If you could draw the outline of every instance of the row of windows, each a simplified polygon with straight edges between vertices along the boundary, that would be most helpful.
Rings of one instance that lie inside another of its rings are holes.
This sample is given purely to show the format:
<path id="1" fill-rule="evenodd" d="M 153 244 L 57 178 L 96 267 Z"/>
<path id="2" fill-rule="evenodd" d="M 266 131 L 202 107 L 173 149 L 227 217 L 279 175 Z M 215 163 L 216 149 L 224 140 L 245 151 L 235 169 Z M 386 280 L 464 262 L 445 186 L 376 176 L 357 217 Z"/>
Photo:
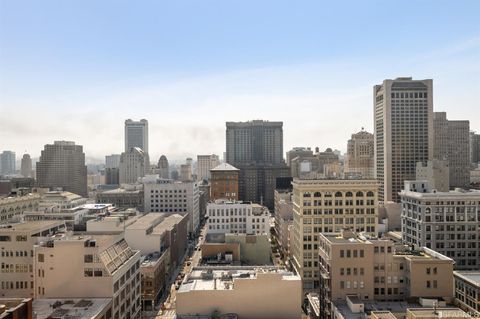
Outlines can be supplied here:
<path id="1" fill-rule="evenodd" d="M 334 197 L 353 197 L 353 193 L 351 192 L 345 192 L 347 193 L 339 192 L 335 192 Z M 304 194 L 303 192 L 303 197 L 312 197 L 323 197 L 321 192 L 314 192 L 313 194 L 309 192 L 305 192 Z M 357 197 L 361 197 L 365 196 L 363 191 L 359 191 L 354 195 Z M 373 192 L 369 190 L 366 194 L 367 197 L 373 197 L 375 196 Z M 325 197 L 332 197 L 332 193 L 330 192 L 325 192 L 323 195 Z"/>
<path id="2" fill-rule="evenodd" d="M 344 249 L 340 250 L 340 258 L 364 258 L 364 251 L 363 249 L 357 250 L 349 250 L 351 249 L 343 250 Z"/>
<path id="3" fill-rule="evenodd" d="M 1 253 L 1 257 L 29 257 L 28 252 L 26 251 L 8 251 L 2 250 Z M 30 257 L 34 256 L 33 255 L 33 251 L 31 251 Z"/>
<path id="4" fill-rule="evenodd" d="M 23 289 L 33 289 L 34 285 L 33 281 L 30 282 L 30 286 L 28 283 L 28 281 L 2 281 L 1 284 L 1 289 L 4 290 Z"/>

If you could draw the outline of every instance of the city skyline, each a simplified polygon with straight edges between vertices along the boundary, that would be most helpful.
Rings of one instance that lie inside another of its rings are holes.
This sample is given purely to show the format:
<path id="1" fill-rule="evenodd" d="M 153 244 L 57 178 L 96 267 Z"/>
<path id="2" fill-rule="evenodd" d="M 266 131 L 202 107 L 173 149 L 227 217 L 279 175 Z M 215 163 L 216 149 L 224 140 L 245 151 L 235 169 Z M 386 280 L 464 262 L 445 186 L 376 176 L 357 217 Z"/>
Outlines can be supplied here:
<path id="1" fill-rule="evenodd" d="M 327 7 L 309 1 L 295 9 L 283 4 L 261 3 L 254 12 L 236 4 L 217 3 L 215 12 L 199 5 L 145 3 L 132 13 L 121 5 L 91 3 L 95 10 L 83 5 L 56 6 L 51 2 L 26 6 L 3 2 L 0 19 L 2 51 L 0 86 L 0 148 L 14 151 L 20 156 L 26 150 L 34 158 L 38 157 L 43 146 L 56 140 L 72 140 L 85 147 L 86 157 L 102 159 L 106 154 L 120 153 L 123 148 L 123 122 L 128 118 L 149 120 L 151 158 L 156 161 L 163 154 L 174 160 L 205 153 L 222 154 L 225 149 L 225 122 L 264 119 L 284 122 L 284 151 L 296 146 L 346 149 L 346 141 L 363 127 L 373 133 L 372 87 L 380 81 L 404 76 L 434 80 L 434 111 L 445 111 L 452 120 L 470 120 L 472 130 L 480 131 L 480 119 L 477 115 L 480 87 L 479 73 L 480 35 L 475 13 L 480 5 L 476 2 L 454 3 L 426 1 L 419 4 L 406 6 L 402 22 L 392 23 L 389 17 L 395 4 L 351 4 L 347 6 L 332 4 Z M 91 27 L 79 20 L 88 14 Z M 377 23 L 390 23 L 390 28 L 376 28 Z M 32 22 L 27 26 L 21 24 L 25 18 Z M 289 19 L 288 27 L 279 22 Z M 175 32 L 175 38 L 165 29 Z M 339 17 L 331 13 L 343 12 Z M 41 23 L 49 18 L 50 24 Z M 176 22 L 175 16 L 184 18 Z M 157 19 L 159 13 L 164 19 Z"/>

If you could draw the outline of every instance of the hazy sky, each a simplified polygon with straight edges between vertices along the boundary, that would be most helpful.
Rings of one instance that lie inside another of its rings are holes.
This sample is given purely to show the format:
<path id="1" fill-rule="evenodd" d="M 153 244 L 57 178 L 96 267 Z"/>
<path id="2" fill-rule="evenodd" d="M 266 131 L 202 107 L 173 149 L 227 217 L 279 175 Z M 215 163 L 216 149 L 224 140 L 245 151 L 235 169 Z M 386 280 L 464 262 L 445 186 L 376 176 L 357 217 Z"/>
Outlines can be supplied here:
<path id="1" fill-rule="evenodd" d="M 210 153 L 222 154 L 225 148 L 225 121 L 260 119 L 284 122 L 284 151 L 296 146 L 329 147 L 345 150 L 349 136 L 363 127 L 372 132 L 372 87 L 386 78 L 412 76 L 417 79 L 434 78 L 434 111 L 446 111 L 449 119 L 468 119 L 473 130 L 480 130 L 480 1 L 403 1 L 400 6 L 399 1 L 210 1 L 206 0 L 178 1 L 43 1 L 0 0 L 0 150 L 16 150 L 18 159 L 25 150 L 36 158 L 45 144 L 61 139 L 72 140 L 84 146 L 87 157 L 103 158 L 106 154 L 123 152 L 124 120 L 147 118 L 150 126 L 150 154 L 153 162 L 163 153 L 171 159 Z"/>

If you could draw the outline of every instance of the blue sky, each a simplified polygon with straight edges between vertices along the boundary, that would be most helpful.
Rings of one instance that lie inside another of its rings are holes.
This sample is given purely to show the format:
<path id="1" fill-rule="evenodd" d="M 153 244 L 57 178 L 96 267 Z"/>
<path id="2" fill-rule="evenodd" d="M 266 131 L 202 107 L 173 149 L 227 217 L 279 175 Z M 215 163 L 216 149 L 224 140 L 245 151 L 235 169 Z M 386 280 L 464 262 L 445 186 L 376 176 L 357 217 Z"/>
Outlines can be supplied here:
<path id="1" fill-rule="evenodd" d="M 345 150 L 348 136 L 363 127 L 372 132 L 372 86 L 387 78 L 409 76 L 434 79 L 434 107 L 436 111 L 446 111 L 450 119 L 470 119 L 472 130 L 480 130 L 480 1 L 405 1 L 400 4 L 394 1 L 57 1 L 0 1 L 0 149 L 11 149 L 21 154 L 26 150 L 36 157 L 45 144 L 57 139 L 69 139 L 84 145 L 87 156 L 102 158 L 105 154 L 122 152 L 123 143 L 123 120 L 145 118 L 150 121 L 150 147 L 152 160 L 156 161 L 162 153 L 171 158 L 182 158 L 202 153 L 223 153 L 225 121 L 261 118 L 284 121 L 284 150 L 295 146 L 330 147 Z"/>

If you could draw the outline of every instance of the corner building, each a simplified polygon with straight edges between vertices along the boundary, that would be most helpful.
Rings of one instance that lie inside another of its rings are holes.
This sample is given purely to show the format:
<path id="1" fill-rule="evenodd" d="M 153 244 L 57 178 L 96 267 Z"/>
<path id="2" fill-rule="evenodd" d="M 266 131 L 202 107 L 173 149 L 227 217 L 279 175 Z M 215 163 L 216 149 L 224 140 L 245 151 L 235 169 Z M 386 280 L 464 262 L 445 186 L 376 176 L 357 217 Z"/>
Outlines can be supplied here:
<path id="1" fill-rule="evenodd" d="M 365 232 L 376 236 L 378 220 L 378 184 L 376 180 L 299 180 L 295 179 L 292 184 L 293 188 L 293 245 L 292 250 L 293 256 L 292 263 L 296 273 L 300 275 L 302 279 L 304 292 L 308 292 L 319 289 L 320 276 L 318 265 L 318 247 L 320 233 L 340 232 L 342 228 L 350 228 L 358 232 Z"/>

